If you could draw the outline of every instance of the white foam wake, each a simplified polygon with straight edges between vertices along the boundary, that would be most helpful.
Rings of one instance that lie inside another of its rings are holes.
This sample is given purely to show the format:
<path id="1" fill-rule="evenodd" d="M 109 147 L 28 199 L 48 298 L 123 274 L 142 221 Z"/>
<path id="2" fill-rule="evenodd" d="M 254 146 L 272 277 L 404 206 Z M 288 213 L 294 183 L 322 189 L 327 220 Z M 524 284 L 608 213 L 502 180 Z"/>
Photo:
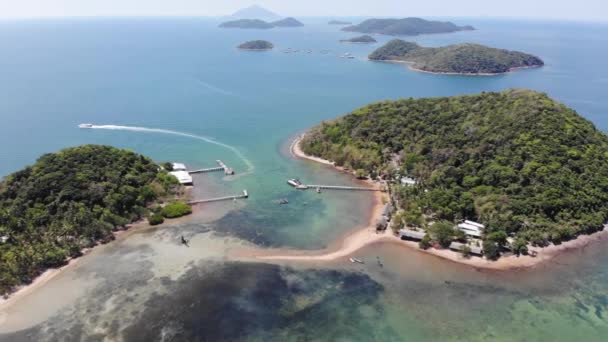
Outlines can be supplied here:
<path id="1" fill-rule="evenodd" d="M 132 126 L 108 125 L 92 125 L 91 129 L 121 130 L 140 132 L 153 133 L 167 134 L 180 136 L 203 141 L 212 144 L 222 147 L 231 151 L 237 155 L 247 166 L 247 174 L 253 172 L 254 167 L 253 163 L 249 160 L 235 147 L 221 142 L 208 137 L 187 133 L 172 130 L 152 128 Z"/>

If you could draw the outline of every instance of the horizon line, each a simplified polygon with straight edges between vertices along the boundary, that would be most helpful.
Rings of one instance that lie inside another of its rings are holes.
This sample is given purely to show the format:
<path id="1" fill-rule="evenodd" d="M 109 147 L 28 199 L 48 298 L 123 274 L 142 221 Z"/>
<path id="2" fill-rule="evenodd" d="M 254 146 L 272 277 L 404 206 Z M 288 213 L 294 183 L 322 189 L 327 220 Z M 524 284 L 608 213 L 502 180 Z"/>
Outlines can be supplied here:
<path id="1" fill-rule="evenodd" d="M 396 16 L 392 15 L 298 15 L 285 15 L 287 16 L 278 15 L 283 18 L 289 17 L 308 18 L 389 18 L 405 18 L 409 17 L 430 18 L 453 18 L 476 19 L 503 19 L 526 20 L 535 20 L 558 21 L 577 22 L 608 23 L 608 18 L 581 18 L 553 17 L 531 16 L 500 16 L 484 16 L 486 15 L 471 16 L 421 15 Z M 146 15 L 116 14 L 114 15 L 51 15 L 29 16 L 0 16 L 0 21 L 23 20 L 38 20 L 69 19 L 142 19 L 150 18 L 159 19 L 167 18 L 170 19 L 188 18 L 192 19 L 195 18 L 208 19 L 234 17 L 230 14 L 226 15 L 192 15 L 178 14 Z"/>

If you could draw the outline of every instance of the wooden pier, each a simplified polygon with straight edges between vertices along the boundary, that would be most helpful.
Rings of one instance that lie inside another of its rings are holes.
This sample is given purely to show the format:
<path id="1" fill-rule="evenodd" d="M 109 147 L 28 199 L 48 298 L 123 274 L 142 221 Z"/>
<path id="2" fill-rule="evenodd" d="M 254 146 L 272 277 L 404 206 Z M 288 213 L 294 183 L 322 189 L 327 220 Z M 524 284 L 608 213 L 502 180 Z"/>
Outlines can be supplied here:
<path id="1" fill-rule="evenodd" d="M 214 172 L 221 171 L 223 171 L 227 175 L 234 175 L 235 173 L 234 169 L 228 167 L 225 163 L 220 160 L 216 160 L 216 162 L 220 166 L 216 167 L 206 168 L 196 170 L 188 171 L 189 174 Z"/>
<path id="2" fill-rule="evenodd" d="M 291 179 L 287 181 L 289 185 L 299 190 L 303 190 L 314 189 L 318 191 L 323 190 L 339 190 L 362 191 L 379 191 L 384 192 L 387 190 L 382 188 L 358 187 L 349 186 L 329 185 L 320 185 L 316 184 L 308 185 L 303 183 L 297 179 Z"/>
<path id="3" fill-rule="evenodd" d="M 247 190 L 243 190 L 243 193 L 238 195 L 226 196 L 214 198 L 207 199 L 195 200 L 188 202 L 190 205 L 206 203 L 212 202 L 216 202 L 229 200 L 244 199 L 248 198 L 248 194 Z"/>
<path id="4" fill-rule="evenodd" d="M 383 192 L 387 190 L 379 188 L 358 187 L 346 186 L 323 185 L 322 185 L 305 185 L 310 189 L 332 190 L 341 190 L 362 191 L 379 191 Z"/>

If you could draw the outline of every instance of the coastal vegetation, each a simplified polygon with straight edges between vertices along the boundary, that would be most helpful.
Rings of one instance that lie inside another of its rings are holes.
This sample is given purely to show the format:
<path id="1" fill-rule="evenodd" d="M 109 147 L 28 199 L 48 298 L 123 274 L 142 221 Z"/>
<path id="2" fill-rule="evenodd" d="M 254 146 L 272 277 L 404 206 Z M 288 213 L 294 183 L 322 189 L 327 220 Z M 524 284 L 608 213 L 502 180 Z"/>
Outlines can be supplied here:
<path id="1" fill-rule="evenodd" d="M 449 240 L 459 240 L 463 238 L 453 226 L 465 219 L 477 221 L 485 225 L 481 241 L 486 258 L 497 258 L 506 247 L 518 254 L 526 254 L 528 244 L 543 246 L 572 239 L 581 234 L 588 234 L 601 230 L 608 218 L 608 137 L 571 109 L 541 93 L 527 90 L 510 90 L 465 96 L 398 100 L 374 103 L 333 121 L 325 122 L 311 130 L 301 141 L 301 148 L 305 153 L 332 161 L 351 170 L 361 169 L 367 174 L 387 180 L 391 185 L 393 201 L 398 211 L 392 223 L 394 229 L 407 228 L 425 230 L 428 237 L 419 243 L 426 249 L 432 242 L 445 246 Z M 406 176 L 415 179 L 416 185 L 402 185 L 399 179 Z"/>
<path id="2" fill-rule="evenodd" d="M 274 48 L 274 46 L 271 42 L 263 40 L 254 40 L 252 41 L 248 41 L 243 43 L 238 46 L 239 49 L 250 50 L 269 50 Z"/>
<path id="3" fill-rule="evenodd" d="M 4 237 L 0 246 L 0 293 L 5 294 L 18 285 L 30 282 L 46 269 L 63 265 L 68 258 L 79 256 L 84 248 L 91 247 L 100 242 L 107 242 L 114 238 L 113 232 L 148 215 L 150 209 L 166 199 L 178 197 L 183 189 L 176 179 L 148 158 L 130 151 L 99 145 L 84 145 L 43 155 L 33 165 L 9 175 L 0 182 L 0 236 Z M 171 215 L 186 212 L 184 206 L 169 204 Z M 150 224 L 161 223 L 158 217 L 151 215 Z"/>
<path id="4" fill-rule="evenodd" d="M 340 42 L 357 43 L 374 43 L 378 41 L 374 38 L 368 35 L 361 35 L 363 36 L 352 37 L 354 38 L 340 40 Z"/>
<path id="5" fill-rule="evenodd" d="M 412 63 L 412 67 L 417 70 L 440 73 L 471 74 L 495 74 L 508 72 L 514 69 L 543 66 L 544 62 L 538 57 L 521 52 L 498 49 L 471 43 L 458 44 L 435 48 L 423 47 L 416 43 L 404 41 L 399 39 L 395 39 L 390 41 L 370 54 L 368 59 L 380 61 L 402 61 Z"/>
<path id="6" fill-rule="evenodd" d="M 400 35 L 407 35 L 411 36 L 415 35 L 437 33 L 447 33 L 461 31 L 474 30 L 473 26 L 459 26 L 451 22 L 431 21 L 419 18 L 411 17 L 410 18 L 394 19 L 368 19 L 359 24 L 342 28 L 343 31 L 356 32 L 371 34 Z"/>
<path id="7" fill-rule="evenodd" d="M 300 27 L 305 25 L 294 18 L 287 18 L 271 22 L 267 22 L 263 20 L 259 19 L 241 19 L 224 22 L 219 25 L 220 28 L 229 28 L 252 29 L 269 29 L 277 27 Z"/>

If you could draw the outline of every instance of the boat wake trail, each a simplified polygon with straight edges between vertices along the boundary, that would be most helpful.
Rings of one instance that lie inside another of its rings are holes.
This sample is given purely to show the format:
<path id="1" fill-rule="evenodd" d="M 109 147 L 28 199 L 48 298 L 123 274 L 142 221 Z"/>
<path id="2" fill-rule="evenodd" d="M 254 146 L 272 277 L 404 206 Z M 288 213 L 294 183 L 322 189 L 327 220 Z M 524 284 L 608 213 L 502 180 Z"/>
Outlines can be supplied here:
<path id="1" fill-rule="evenodd" d="M 246 173 L 241 175 L 253 173 L 254 167 L 253 163 L 249 160 L 235 147 L 207 137 L 188 133 L 164 129 L 131 126 L 109 125 L 91 125 L 90 129 L 122 130 L 138 132 L 168 134 L 199 140 L 222 147 L 231 151 L 244 162 L 247 167 Z"/>

